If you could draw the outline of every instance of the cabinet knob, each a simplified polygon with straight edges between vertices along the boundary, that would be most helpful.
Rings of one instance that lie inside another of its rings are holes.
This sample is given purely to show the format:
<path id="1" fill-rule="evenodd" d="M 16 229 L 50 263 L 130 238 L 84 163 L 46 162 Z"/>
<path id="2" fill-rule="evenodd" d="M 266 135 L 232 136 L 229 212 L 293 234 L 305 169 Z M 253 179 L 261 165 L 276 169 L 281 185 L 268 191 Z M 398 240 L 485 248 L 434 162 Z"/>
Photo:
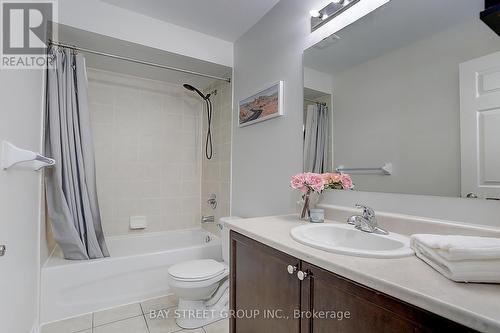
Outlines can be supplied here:
<path id="1" fill-rule="evenodd" d="M 298 279 L 302 281 L 307 277 L 308 277 L 309 274 L 306 272 L 302 271 L 298 271 L 297 274 Z"/>
<path id="2" fill-rule="evenodd" d="M 287 268 L 287 270 L 289 274 L 293 274 L 297 269 L 297 265 L 288 265 Z"/>

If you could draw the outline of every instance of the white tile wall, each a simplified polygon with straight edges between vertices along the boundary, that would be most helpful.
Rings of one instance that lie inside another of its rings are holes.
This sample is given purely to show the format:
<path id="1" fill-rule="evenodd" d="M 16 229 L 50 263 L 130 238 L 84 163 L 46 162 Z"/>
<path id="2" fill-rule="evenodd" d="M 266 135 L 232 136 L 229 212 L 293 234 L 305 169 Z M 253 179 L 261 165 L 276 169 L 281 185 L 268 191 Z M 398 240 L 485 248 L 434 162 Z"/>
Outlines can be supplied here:
<path id="1" fill-rule="evenodd" d="M 201 185 L 201 101 L 180 86 L 113 73 L 89 69 L 89 97 L 93 136 L 96 154 L 97 184 L 104 231 L 108 235 L 129 234 L 128 224 L 130 215 L 147 215 L 148 227 L 146 231 L 158 231 L 199 226 Z"/>
<path id="2" fill-rule="evenodd" d="M 217 89 L 217 94 L 211 97 L 213 105 L 212 127 L 213 143 L 213 157 L 210 161 L 204 158 L 204 147 L 207 124 L 206 113 L 203 114 L 203 141 L 202 154 L 203 158 L 202 163 L 202 187 L 201 206 L 203 215 L 214 215 L 216 219 L 221 217 L 230 215 L 230 202 L 231 158 L 231 130 L 232 108 L 232 93 L 231 84 L 223 82 L 219 82 L 211 85 L 205 89 L 205 94 Z M 214 211 L 206 202 L 211 193 L 216 193 L 218 205 Z M 209 230 L 217 233 L 218 229 L 213 225 L 203 225 Z"/>

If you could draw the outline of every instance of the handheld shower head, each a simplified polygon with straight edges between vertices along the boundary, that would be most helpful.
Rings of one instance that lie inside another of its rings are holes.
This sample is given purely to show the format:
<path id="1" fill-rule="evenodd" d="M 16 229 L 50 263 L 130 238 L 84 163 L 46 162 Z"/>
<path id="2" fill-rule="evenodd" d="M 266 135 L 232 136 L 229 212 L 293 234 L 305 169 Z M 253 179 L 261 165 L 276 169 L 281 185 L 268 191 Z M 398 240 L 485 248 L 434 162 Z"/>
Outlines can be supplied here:
<path id="1" fill-rule="evenodd" d="M 211 128 L 212 116 L 212 104 L 210 98 L 211 94 L 204 95 L 200 90 L 189 84 L 183 84 L 184 88 L 190 91 L 195 92 L 205 101 L 207 109 L 207 133 L 205 147 L 205 153 L 206 157 L 210 160 L 213 154 L 213 148 Z"/>
<path id="2" fill-rule="evenodd" d="M 210 96 L 210 94 L 209 94 L 206 96 L 199 90 L 193 86 L 189 84 L 183 84 L 183 87 L 188 90 L 195 92 L 202 98 L 205 100 L 207 100 Z"/>

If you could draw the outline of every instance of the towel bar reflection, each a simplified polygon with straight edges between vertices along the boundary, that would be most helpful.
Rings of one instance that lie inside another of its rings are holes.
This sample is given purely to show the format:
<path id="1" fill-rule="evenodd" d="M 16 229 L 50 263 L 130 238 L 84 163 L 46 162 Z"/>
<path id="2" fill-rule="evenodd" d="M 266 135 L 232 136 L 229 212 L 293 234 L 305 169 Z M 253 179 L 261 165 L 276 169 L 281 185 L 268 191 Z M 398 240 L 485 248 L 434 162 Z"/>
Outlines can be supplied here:
<path id="1" fill-rule="evenodd" d="M 18 164 L 28 162 L 32 163 L 28 166 L 35 171 L 37 171 L 45 167 L 51 166 L 55 165 L 56 161 L 52 159 L 31 151 L 22 149 L 17 147 L 11 143 L 7 141 L 2 141 L 2 152 L 0 164 L 1 169 L 5 170 L 10 168 Z"/>
<path id="2" fill-rule="evenodd" d="M 383 173 L 381 174 L 387 175 L 391 175 L 393 172 L 393 168 L 392 163 L 387 163 L 381 167 L 369 167 L 351 168 L 347 168 L 343 166 L 342 165 L 336 168 L 336 171 L 339 172 L 344 173 L 342 172 L 349 173 L 358 173 L 374 172 L 379 171 Z"/>

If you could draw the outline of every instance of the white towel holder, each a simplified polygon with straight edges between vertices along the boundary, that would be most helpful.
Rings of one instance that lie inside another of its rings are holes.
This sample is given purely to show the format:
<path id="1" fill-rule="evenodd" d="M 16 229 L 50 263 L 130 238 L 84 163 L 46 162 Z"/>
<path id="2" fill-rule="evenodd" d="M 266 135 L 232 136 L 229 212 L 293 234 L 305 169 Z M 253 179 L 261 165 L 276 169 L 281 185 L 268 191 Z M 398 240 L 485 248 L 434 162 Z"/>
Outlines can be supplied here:
<path id="1" fill-rule="evenodd" d="M 52 166 L 56 164 L 55 160 L 31 151 L 22 149 L 17 147 L 11 143 L 4 140 L 2 143 L 2 150 L 1 154 L 0 165 L 1 169 L 6 170 L 18 164 L 26 162 L 33 162 L 28 166 L 35 171 L 37 171 L 45 167 Z"/>

